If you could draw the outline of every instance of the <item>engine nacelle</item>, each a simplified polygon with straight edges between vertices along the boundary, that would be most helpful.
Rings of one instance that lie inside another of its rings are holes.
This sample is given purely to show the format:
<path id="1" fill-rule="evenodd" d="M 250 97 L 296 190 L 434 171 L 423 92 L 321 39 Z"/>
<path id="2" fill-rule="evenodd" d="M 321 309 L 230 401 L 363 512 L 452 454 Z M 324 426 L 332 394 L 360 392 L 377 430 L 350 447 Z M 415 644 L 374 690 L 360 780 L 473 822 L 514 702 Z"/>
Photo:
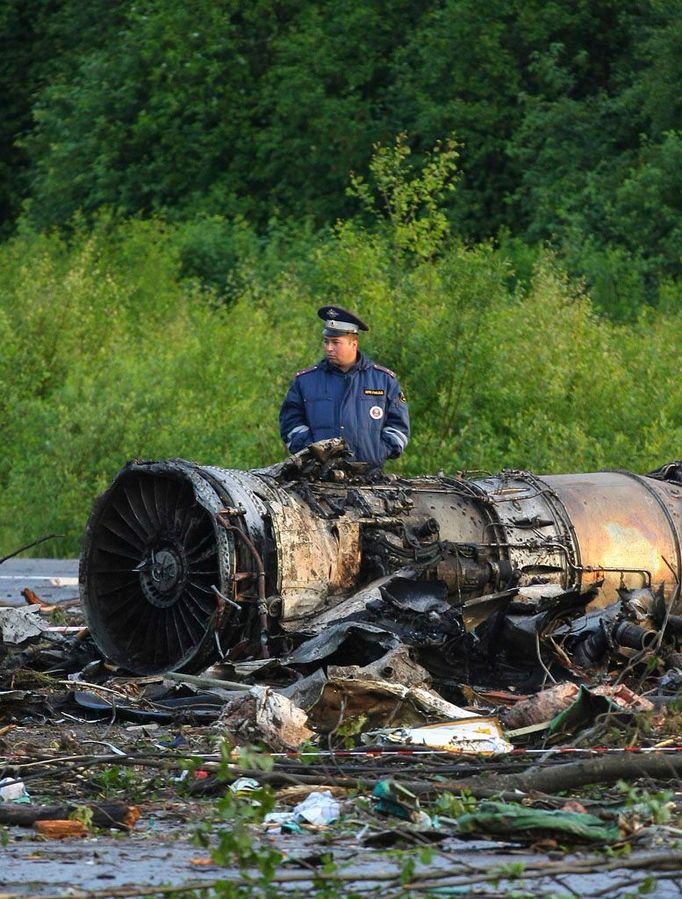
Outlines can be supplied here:
<path id="1" fill-rule="evenodd" d="M 610 604 L 619 588 L 660 587 L 676 613 L 679 595 L 682 488 L 679 463 L 672 463 L 650 476 L 619 472 L 542 476 L 512 470 L 485 478 L 364 476 L 345 463 L 317 459 L 307 451 L 279 465 L 249 472 L 200 466 L 183 460 L 129 463 L 95 504 L 85 534 L 80 569 L 81 599 L 94 640 L 105 655 L 134 673 L 148 674 L 177 669 L 199 671 L 226 655 L 268 655 L 287 635 L 305 631 L 305 619 L 341 601 L 374 580 L 408 567 L 423 579 L 444 582 L 450 603 L 457 604 L 531 584 L 556 584 L 565 589 L 600 586 L 594 605 Z"/>

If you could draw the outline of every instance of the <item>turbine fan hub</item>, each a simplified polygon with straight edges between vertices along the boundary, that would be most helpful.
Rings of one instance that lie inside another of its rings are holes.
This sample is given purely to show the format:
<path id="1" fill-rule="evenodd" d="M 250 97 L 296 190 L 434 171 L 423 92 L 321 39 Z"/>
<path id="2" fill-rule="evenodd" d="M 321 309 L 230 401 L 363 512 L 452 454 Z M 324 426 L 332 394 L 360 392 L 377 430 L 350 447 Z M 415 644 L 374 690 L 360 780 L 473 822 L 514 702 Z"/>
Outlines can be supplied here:
<path id="1" fill-rule="evenodd" d="M 81 600 L 93 638 L 103 654 L 136 675 L 151 675 L 166 671 L 200 672 L 220 657 L 221 647 L 233 646 L 242 636 L 256 610 L 251 604 L 238 612 L 230 606 L 223 610 L 215 596 L 229 591 L 232 576 L 239 566 L 232 533 L 218 524 L 217 515 L 226 508 L 244 508 L 247 526 L 258 547 L 265 546 L 266 505 L 252 488 L 262 493 L 270 490 L 264 482 L 245 473 L 205 468 L 178 459 L 165 462 L 132 462 L 125 466 L 109 489 L 97 500 L 87 525 L 80 565 Z"/>
<path id="2" fill-rule="evenodd" d="M 140 576 L 140 584 L 145 597 L 152 605 L 161 608 L 166 608 L 176 603 L 181 596 L 185 586 L 185 575 L 186 569 L 181 551 L 177 548 L 172 546 L 167 546 L 151 552 L 148 558 L 139 566 Z"/>

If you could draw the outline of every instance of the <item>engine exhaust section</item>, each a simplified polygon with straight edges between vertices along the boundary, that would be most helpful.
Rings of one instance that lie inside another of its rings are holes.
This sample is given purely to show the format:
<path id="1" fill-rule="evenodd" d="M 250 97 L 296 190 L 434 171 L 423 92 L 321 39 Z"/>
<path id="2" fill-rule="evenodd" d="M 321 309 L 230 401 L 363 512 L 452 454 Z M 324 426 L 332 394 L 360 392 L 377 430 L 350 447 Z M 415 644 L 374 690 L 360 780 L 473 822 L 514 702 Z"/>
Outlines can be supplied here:
<path id="1" fill-rule="evenodd" d="M 571 643 L 584 665 L 620 634 L 634 645 L 650 644 L 647 628 L 619 617 L 605 630 L 603 614 L 597 627 L 586 626 L 599 609 L 613 608 L 623 595 L 646 591 L 658 601 L 658 622 L 679 623 L 681 555 L 682 463 L 672 463 L 647 476 L 620 471 L 542 476 L 516 470 L 475 478 L 442 475 L 411 478 L 370 474 L 344 460 L 342 440 L 312 447 L 276 466 L 246 472 L 199 465 L 182 460 L 128 463 L 96 503 L 85 532 L 80 567 L 81 600 L 95 643 L 106 656 L 134 674 L 153 674 L 173 670 L 198 671 L 223 658 L 284 656 L 317 615 L 333 615 L 333 608 L 368 586 L 386 584 L 395 575 L 439 588 L 470 632 L 502 608 L 511 645 L 547 606 L 548 600 L 527 604 L 528 588 L 555 595 L 572 593 L 584 597 L 585 640 Z"/>

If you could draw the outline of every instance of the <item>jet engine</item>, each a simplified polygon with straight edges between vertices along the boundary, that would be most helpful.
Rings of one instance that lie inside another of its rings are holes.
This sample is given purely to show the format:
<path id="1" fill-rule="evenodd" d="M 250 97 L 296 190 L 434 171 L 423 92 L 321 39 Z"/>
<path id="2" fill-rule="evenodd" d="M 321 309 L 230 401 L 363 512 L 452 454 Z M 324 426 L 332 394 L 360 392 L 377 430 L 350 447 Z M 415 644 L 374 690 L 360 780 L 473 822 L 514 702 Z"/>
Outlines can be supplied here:
<path id="1" fill-rule="evenodd" d="M 367 587 L 403 572 L 423 583 L 438 582 L 451 605 L 466 611 L 487 598 L 510 597 L 531 585 L 553 585 L 564 590 L 589 591 L 592 609 L 610 605 L 622 590 L 658 590 L 669 616 L 678 612 L 681 560 L 682 463 L 672 463 L 647 476 L 621 471 L 541 476 L 522 471 L 504 471 L 493 476 L 438 475 L 408 478 L 367 472 L 345 460 L 339 441 L 327 441 L 270 468 L 239 472 L 180 460 L 128 463 L 97 501 L 87 524 L 80 566 L 81 599 L 94 641 L 105 655 L 134 674 L 152 674 L 171 670 L 198 671 L 221 659 L 279 656 L 306 631 L 306 623 Z"/>

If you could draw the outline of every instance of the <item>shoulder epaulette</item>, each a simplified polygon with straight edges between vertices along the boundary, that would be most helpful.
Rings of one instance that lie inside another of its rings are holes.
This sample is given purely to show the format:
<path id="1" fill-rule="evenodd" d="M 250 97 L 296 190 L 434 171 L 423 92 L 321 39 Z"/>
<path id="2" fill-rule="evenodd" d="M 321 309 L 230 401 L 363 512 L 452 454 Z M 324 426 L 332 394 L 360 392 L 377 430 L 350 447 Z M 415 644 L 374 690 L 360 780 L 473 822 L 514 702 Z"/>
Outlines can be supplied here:
<path id="1" fill-rule="evenodd" d="M 373 367 L 388 374 L 392 378 L 396 378 L 396 374 L 388 368 L 373 362 Z"/>
<path id="2" fill-rule="evenodd" d="M 310 367 L 297 371 L 295 377 L 298 377 L 302 375 L 313 371 L 317 369 L 319 365 L 315 365 Z"/>

